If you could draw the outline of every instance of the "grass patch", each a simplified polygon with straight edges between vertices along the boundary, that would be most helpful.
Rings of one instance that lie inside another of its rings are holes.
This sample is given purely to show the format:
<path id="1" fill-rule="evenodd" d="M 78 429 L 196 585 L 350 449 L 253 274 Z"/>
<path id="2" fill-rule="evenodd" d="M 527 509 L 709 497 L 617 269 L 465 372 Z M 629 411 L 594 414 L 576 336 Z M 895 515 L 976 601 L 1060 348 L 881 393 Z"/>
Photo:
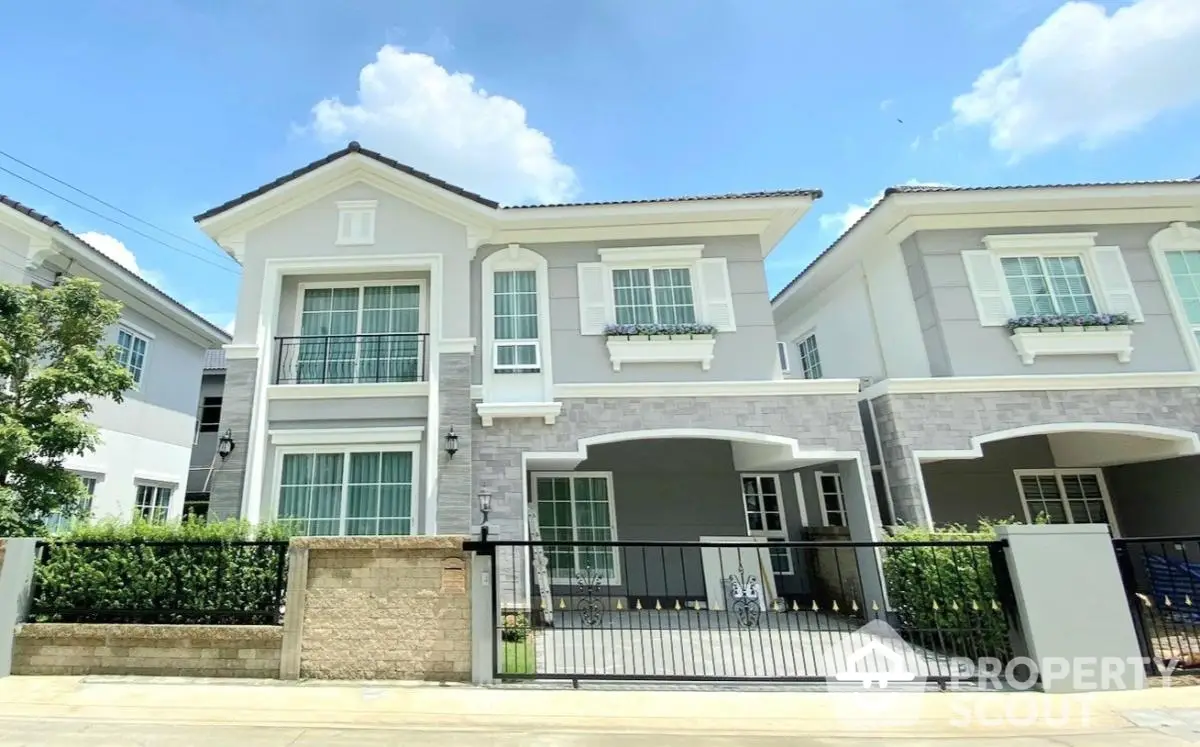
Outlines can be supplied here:
<path id="1" fill-rule="evenodd" d="M 502 641 L 501 658 L 500 672 L 506 674 L 534 674 L 536 662 L 534 637 L 530 635 L 520 641 Z"/>

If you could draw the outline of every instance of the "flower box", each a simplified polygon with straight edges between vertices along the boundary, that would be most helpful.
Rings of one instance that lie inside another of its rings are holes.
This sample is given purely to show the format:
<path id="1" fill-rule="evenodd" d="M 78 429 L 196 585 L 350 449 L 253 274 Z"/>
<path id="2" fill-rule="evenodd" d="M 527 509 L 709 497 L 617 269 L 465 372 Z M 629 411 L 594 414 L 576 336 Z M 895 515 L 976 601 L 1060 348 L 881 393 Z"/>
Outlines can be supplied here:
<path id="1" fill-rule="evenodd" d="M 713 326 L 698 324 L 680 325 L 610 325 L 606 330 L 606 344 L 614 371 L 620 372 L 624 363 L 699 363 L 704 371 L 710 370 L 716 340 Z"/>
<path id="2" fill-rule="evenodd" d="M 1111 325 L 1107 326 L 1071 326 L 1015 328 L 1012 332 L 1011 341 L 1024 364 L 1031 366 L 1039 355 L 1116 355 L 1119 362 L 1129 363 L 1132 351 L 1132 329 L 1127 325 Z"/>

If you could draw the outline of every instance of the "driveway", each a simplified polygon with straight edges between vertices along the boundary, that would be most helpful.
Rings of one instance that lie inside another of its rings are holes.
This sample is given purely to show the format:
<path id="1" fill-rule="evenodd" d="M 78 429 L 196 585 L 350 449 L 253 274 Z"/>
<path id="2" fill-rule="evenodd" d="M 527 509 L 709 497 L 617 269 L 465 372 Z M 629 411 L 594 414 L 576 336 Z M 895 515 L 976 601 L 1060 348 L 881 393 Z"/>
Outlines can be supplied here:
<path id="1" fill-rule="evenodd" d="M 693 610 L 643 610 L 615 612 L 605 611 L 596 625 L 591 625 L 576 611 L 556 613 L 554 627 L 535 631 L 537 674 L 572 675 L 602 674 L 630 677 L 707 677 L 719 679 L 796 678 L 824 679 L 840 672 L 897 672 L 903 670 L 918 677 L 953 676 L 959 668 L 947 658 L 920 647 L 903 646 L 903 663 L 888 659 L 874 648 L 863 661 L 855 661 L 853 656 L 871 642 L 886 643 L 883 637 L 858 631 L 863 623 L 835 615 L 816 612 L 763 612 L 754 627 L 741 626 L 733 614 L 721 611 Z"/>

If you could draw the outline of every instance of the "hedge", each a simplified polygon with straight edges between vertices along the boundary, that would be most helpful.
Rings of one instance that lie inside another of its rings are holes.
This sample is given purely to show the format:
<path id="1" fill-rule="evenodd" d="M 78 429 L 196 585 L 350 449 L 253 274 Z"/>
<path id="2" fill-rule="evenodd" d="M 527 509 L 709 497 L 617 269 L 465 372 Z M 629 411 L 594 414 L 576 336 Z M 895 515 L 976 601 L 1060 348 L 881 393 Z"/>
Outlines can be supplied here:
<path id="1" fill-rule="evenodd" d="M 230 544 L 254 539 L 261 542 L 286 540 L 286 529 L 276 526 L 259 527 L 256 531 L 245 521 L 207 522 L 189 520 L 181 524 L 118 523 L 110 522 L 78 526 L 45 542 L 35 568 L 31 618 L 38 622 L 209 624 L 274 624 L 280 619 L 282 596 L 281 578 L 286 581 L 286 546 Z"/>
<path id="2" fill-rule="evenodd" d="M 884 556 L 883 567 L 890 603 L 897 619 L 897 631 L 907 641 L 942 654 L 976 660 L 983 658 L 1007 659 L 1010 648 L 1008 622 L 1001 608 L 988 548 L 980 546 L 945 545 L 915 545 L 911 547 L 889 547 Z M 893 530 L 892 542 L 992 541 L 996 538 L 991 524 L 981 523 L 976 530 L 958 524 L 936 529 L 906 526 Z"/>

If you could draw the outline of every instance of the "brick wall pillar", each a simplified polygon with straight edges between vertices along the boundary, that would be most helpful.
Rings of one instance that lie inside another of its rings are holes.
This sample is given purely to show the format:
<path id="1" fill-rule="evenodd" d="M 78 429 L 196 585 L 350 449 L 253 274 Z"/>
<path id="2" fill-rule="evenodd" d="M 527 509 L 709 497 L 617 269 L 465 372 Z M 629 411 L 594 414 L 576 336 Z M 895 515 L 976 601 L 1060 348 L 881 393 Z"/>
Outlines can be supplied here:
<path id="1" fill-rule="evenodd" d="M 258 363 L 257 359 L 234 359 L 227 362 L 219 435 L 230 431 L 235 443 L 234 451 L 223 461 L 216 456 L 213 472 L 209 483 L 210 497 L 209 517 L 219 519 L 240 517 L 247 456 L 249 452 L 250 424 Z"/>
<path id="2" fill-rule="evenodd" d="M 897 523 L 926 525 L 930 522 L 920 485 L 919 465 L 913 457 L 910 440 L 902 431 L 897 422 L 890 397 L 885 395 L 872 401 L 880 442 L 882 463 L 886 474 L 895 513 L 894 519 Z"/>
<path id="3" fill-rule="evenodd" d="M 438 536 L 402 537 L 305 537 L 292 540 L 293 559 L 306 552 L 308 562 L 289 567 L 289 584 L 281 672 L 283 676 L 322 679 L 418 679 L 462 682 L 471 679 L 471 557 L 463 549 L 464 536 Z M 290 576 L 303 573 L 303 594 L 297 594 L 299 583 Z"/>
<path id="4" fill-rule="evenodd" d="M 440 434 L 429 434 L 430 447 L 438 449 L 439 461 L 437 500 L 437 533 L 442 534 L 470 534 L 473 504 L 472 481 L 472 425 L 474 417 L 470 395 L 471 369 L 471 353 L 447 353 L 440 356 L 438 386 Z M 458 437 L 458 452 L 452 457 L 445 453 L 443 441 L 445 434 L 451 426 Z"/>

